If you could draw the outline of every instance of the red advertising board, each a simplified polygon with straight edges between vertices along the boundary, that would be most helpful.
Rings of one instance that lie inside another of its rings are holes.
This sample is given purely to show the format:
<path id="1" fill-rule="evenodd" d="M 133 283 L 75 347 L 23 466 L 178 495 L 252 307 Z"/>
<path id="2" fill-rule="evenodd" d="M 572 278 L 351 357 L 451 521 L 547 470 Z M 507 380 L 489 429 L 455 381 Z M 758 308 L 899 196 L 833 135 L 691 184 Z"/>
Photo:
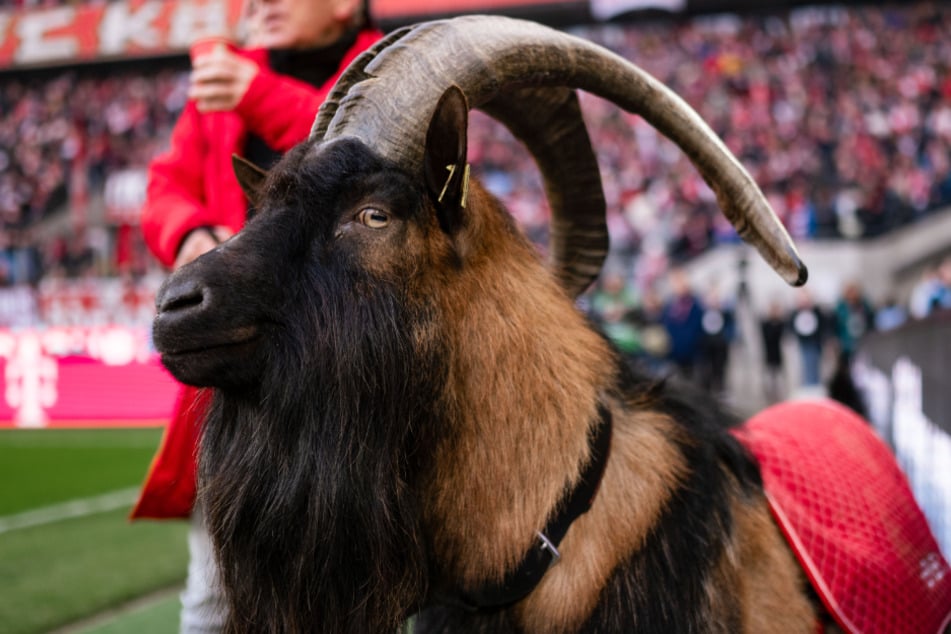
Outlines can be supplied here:
<path id="1" fill-rule="evenodd" d="M 100 60 L 158 56 L 184 51 L 196 38 L 206 35 L 237 35 L 243 0 L 116 0 L 111 2 L 66 4 L 50 8 L 20 10 L 10 9 L 0 11 L 0 69 L 71 64 Z"/>
<path id="2" fill-rule="evenodd" d="M 148 426 L 164 425 L 170 417 L 178 391 L 178 385 L 161 365 L 156 354 L 150 349 L 147 329 L 107 327 L 31 329 L 19 331 L 0 330 L 0 374 L 4 391 L 0 395 L 0 428 L 21 427 L 73 427 Z"/>
<path id="3" fill-rule="evenodd" d="M 108 2 L 82 2 L 42 8 L 0 10 L 0 70 L 48 66 L 63 66 L 77 63 L 160 56 L 185 52 L 194 40 L 207 35 L 226 35 L 239 40 L 242 29 L 241 17 L 244 0 L 113 0 Z M 371 15 L 383 24 L 423 20 L 433 16 L 481 13 L 525 14 L 542 20 L 546 12 L 596 16 L 602 20 L 629 10 L 649 8 L 680 10 L 686 6 L 688 0 L 369 0 Z"/>

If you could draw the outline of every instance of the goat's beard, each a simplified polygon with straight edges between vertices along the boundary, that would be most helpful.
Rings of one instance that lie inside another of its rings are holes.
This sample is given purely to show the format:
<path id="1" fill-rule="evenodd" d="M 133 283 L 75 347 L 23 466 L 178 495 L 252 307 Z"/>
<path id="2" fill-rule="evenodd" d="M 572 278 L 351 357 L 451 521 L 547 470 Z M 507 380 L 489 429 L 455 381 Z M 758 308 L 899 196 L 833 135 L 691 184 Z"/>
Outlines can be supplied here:
<path id="1" fill-rule="evenodd" d="M 426 592 L 427 576 L 414 479 L 426 442 L 423 438 L 442 374 L 431 360 L 439 356 L 421 352 L 410 331 L 421 315 L 410 315 L 393 293 L 374 292 L 331 303 L 322 302 L 319 315 L 307 314 L 296 329 L 276 345 L 259 388 L 252 394 L 218 392 L 206 421 L 200 456 L 200 490 L 230 610 L 229 632 L 394 632 Z"/>

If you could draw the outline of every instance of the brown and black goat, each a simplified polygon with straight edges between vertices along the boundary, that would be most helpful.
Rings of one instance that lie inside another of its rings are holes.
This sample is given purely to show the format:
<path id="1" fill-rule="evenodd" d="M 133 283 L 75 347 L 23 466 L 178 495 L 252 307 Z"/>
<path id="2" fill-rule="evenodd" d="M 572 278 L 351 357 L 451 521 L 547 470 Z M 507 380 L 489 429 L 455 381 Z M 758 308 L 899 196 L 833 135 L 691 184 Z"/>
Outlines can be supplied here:
<path id="1" fill-rule="evenodd" d="M 792 283 L 804 282 L 805 272 L 790 242 L 750 178 L 690 108 L 631 64 L 589 43 L 530 23 L 475 16 L 397 31 L 353 64 L 318 117 L 311 139 L 295 148 L 267 176 L 240 162 L 235 169 L 261 211 L 240 234 L 171 276 L 159 293 L 154 335 L 165 365 L 185 383 L 216 388 L 201 444 L 200 487 L 230 606 L 231 632 L 392 632 L 416 612 L 416 632 L 813 632 L 817 621 L 802 574 L 770 517 L 755 462 L 727 432 L 727 417 L 700 397 L 630 373 L 574 306 L 573 297 L 596 276 L 607 249 L 603 193 L 574 88 L 589 90 L 643 116 L 681 146 L 710 184 L 737 229 Z M 500 203 L 469 177 L 466 159 L 468 107 L 480 107 L 510 127 L 535 155 L 546 182 L 553 215 L 551 265 L 545 265 Z"/>

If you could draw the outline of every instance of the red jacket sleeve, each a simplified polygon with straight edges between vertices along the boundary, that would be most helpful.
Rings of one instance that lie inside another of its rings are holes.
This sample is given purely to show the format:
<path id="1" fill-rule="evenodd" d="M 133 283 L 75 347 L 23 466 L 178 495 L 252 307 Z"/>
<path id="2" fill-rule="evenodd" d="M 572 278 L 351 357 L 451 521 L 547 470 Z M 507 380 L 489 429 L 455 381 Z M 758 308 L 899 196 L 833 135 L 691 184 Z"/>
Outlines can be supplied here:
<path id="1" fill-rule="evenodd" d="M 146 199 L 141 216 L 141 226 L 147 246 L 163 264 L 171 267 L 183 238 L 192 230 L 202 226 L 226 226 L 236 233 L 244 223 L 244 211 L 231 204 L 209 205 L 206 194 L 208 172 L 205 164 L 212 149 L 202 127 L 208 116 L 199 113 L 194 102 L 188 101 L 171 134 L 170 149 L 153 160 L 149 168 Z M 307 84 L 273 72 L 263 64 L 267 54 L 263 49 L 240 52 L 261 65 L 261 69 L 233 113 L 227 113 L 234 124 L 259 136 L 274 150 L 285 152 L 308 136 L 318 109 L 342 72 L 351 61 L 382 36 L 378 31 L 363 31 L 342 61 L 337 74 L 318 89 Z M 219 138 L 212 142 L 221 146 L 223 140 Z M 221 159 L 226 163 L 230 154 Z M 238 137 L 230 139 L 238 144 Z M 210 186 L 220 187 L 220 182 Z"/>
<path id="2" fill-rule="evenodd" d="M 171 266 L 176 256 L 178 247 L 185 235 L 192 230 L 201 226 L 234 225 L 226 218 L 219 217 L 206 205 L 204 180 L 205 172 L 203 163 L 208 150 L 208 142 L 201 130 L 201 116 L 191 100 L 186 105 L 173 129 L 168 150 L 155 158 L 149 166 L 146 198 L 141 215 L 141 226 L 147 246 L 164 265 Z M 235 232 L 241 227 L 231 226 Z"/>

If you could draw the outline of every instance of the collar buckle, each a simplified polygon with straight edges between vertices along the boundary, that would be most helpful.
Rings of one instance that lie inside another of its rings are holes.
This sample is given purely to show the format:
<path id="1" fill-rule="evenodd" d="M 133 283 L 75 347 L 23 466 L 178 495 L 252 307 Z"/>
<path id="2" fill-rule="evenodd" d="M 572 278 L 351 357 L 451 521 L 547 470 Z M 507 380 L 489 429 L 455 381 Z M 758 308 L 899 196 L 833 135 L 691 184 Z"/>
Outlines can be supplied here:
<path id="1" fill-rule="evenodd" d="M 556 564 L 557 564 L 561 557 L 560 553 L 553 542 L 542 532 L 538 531 L 536 534 L 541 542 L 540 546 L 540 550 L 549 552 L 551 559 L 547 567 L 549 569 Z"/>
<path id="2" fill-rule="evenodd" d="M 558 546 L 574 521 L 589 509 L 599 488 L 609 454 L 612 432 L 611 412 L 603 404 L 598 407 L 600 420 L 589 433 L 590 460 L 573 488 L 565 493 L 559 510 L 536 535 L 540 542 L 531 548 L 515 569 L 511 570 L 501 582 L 488 583 L 461 596 L 457 602 L 474 610 L 497 610 L 511 605 L 527 596 L 538 584 L 549 569 L 561 560 Z"/>

